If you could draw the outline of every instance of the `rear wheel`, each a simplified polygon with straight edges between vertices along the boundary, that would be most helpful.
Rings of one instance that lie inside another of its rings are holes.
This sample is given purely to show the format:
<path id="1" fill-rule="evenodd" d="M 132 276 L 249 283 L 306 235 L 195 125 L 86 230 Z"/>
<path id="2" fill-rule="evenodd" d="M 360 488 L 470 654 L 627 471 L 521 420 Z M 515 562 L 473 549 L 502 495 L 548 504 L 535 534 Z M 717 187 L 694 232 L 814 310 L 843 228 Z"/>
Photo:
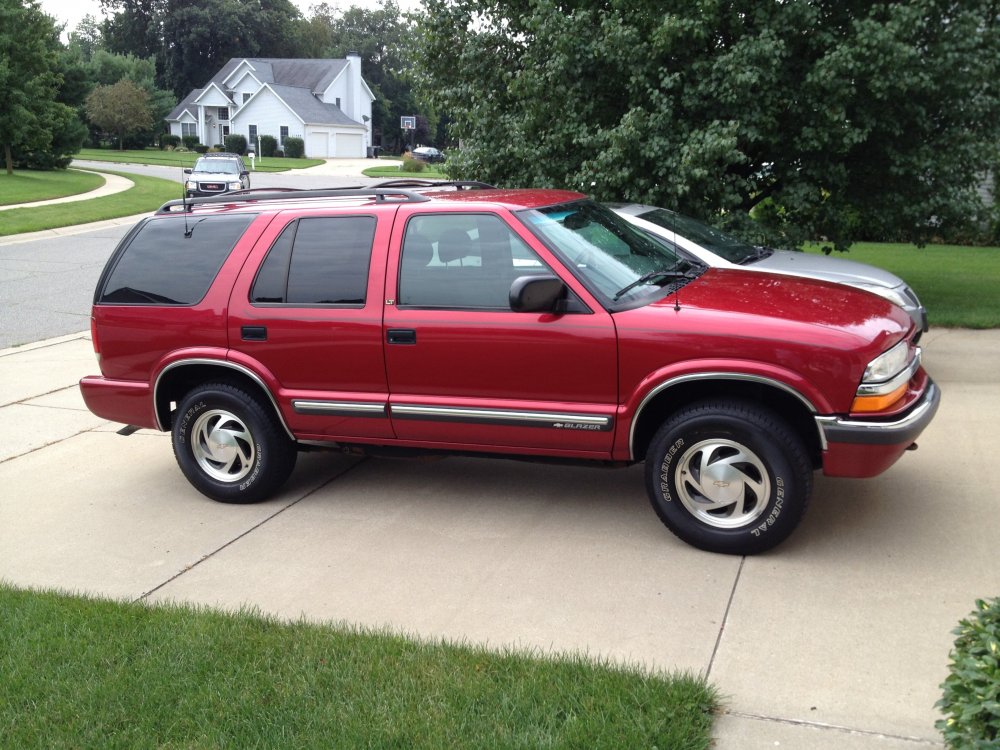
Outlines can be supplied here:
<path id="1" fill-rule="evenodd" d="M 700 549 L 731 554 L 754 554 L 774 547 L 790 535 L 803 517 L 811 491 L 812 471 L 803 442 L 778 414 L 751 402 L 722 400 L 695 404 L 671 416 L 657 432 L 648 449 L 646 460 L 647 489 L 652 505 L 663 522 L 678 537 Z"/>
<path id="2" fill-rule="evenodd" d="M 250 393 L 230 384 L 217 383 L 198 387 L 189 393 L 179 404 L 172 431 L 172 438 L 175 456 L 183 473 L 200 492 L 220 502 L 235 503 L 251 503 L 265 499 L 277 490 L 287 479 L 294 467 L 297 455 L 294 443 L 287 437 L 271 410 Z"/>

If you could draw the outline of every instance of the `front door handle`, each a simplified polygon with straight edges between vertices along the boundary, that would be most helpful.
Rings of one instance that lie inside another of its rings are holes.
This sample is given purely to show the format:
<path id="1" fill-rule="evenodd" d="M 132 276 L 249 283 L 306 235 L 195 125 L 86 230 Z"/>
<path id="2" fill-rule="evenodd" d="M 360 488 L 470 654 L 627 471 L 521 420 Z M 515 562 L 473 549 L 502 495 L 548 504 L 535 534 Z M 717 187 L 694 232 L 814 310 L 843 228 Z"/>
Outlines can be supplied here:
<path id="1" fill-rule="evenodd" d="M 411 345 L 416 344 L 416 331 L 412 329 L 388 329 L 386 338 L 389 344 L 407 344 Z"/>

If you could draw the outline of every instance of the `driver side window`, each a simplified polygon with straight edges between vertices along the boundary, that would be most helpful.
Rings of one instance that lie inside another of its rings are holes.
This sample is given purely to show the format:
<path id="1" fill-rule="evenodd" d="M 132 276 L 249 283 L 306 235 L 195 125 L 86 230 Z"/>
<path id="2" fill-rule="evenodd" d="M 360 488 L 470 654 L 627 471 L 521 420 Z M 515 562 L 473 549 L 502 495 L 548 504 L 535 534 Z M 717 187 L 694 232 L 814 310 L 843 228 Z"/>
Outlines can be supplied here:
<path id="1" fill-rule="evenodd" d="M 499 217 L 489 214 L 436 214 L 414 216 L 409 220 L 403 242 L 399 275 L 398 304 L 404 307 L 451 309 L 474 309 L 510 311 L 509 294 L 513 281 L 522 276 L 551 274 L 551 269 Z"/>

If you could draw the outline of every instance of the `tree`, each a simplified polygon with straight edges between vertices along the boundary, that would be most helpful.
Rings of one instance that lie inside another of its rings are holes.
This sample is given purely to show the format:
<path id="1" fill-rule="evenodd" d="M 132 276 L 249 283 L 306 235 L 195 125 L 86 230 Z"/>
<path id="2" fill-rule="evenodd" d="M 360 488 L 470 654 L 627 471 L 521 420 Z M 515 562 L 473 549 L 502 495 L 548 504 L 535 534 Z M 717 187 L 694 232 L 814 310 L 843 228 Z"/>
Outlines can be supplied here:
<path id="1" fill-rule="evenodd" d="M 80 140 L 73 146 L 71 137 L 74 126 L 79 135 L 79 125 L 70 107 L 56 100 L 61 84 L 58 32 L 53 19 L 42 12 L 36 0 L 0 0 L 0 89 L 4 102 L 0 109 L 0 142 L 3 148 L 6 173 L 12 174 L 16 158 L 20 162 L 25 154 L 43 155 L 49 164 L 68 163 L 69 155 L 79 149 Z M 57 140 L 57 153 L 53 151 L 53 139 Z"/>
<path id="2" fill-rule="evenodd" d="M 100 0 L 102 11 L 108 17 L 102 24 L 102 37 L 108 51 L 124 54 L 132 54 L 141 58 L 150 58 L 162 50 L 161 20 L 167 12 L 167 0 Z"/>
<path id="3" fill-rule="evenodd" d="M 78 53 L 83 62 L 89 62 L 95 53 L 104 47 L 103 38 L 100 26 L 93 15 L 87 14 L 78 24 L 73 31 L 69 33 L 68 44 L 69 49 Z"/>
<path id="4" fill-rule="evenodd" d="M 302 17 L 290 0 L 101 0 L 102 9 L 110 16 L 103 25 L 103 35 L 109 51 L 157 61 L 157 86 L 172 90 L 177 97 L 185 96 L 191 89 L 199 87 L 231 57 L 299 57 L 295 25 Z"/>
<path id="5" fill-rule="evenodd" d="M 123 79 L 114 84 L 97 86 L 87 98 L 86 107 L 88 118 L 103 129 L 118 135 L 120 149 L 124 149 L 124 141 L 126 134 L 150 128 L 153 123 L 148 94 L 145 89 L 129 79 Z"/>
<path id="6" fill-rule="evenodd" d="M 142 59 L 130 54 L 115 54 L 99 49 L 94 54 L 88 67 L 90 78 L 92 85 L 110 85 L 125 79 L 132 81 L 144 89 L 148 96 L 152 121 L 151 130 L 145 134 L 151 139 L 154 131 L 163 124 L 163 120 L 176 104 L 177 100 L 171 91 L 160 88 L 156 83 L 156 63 L 154 58 Z M 140 129 L 132 133 L 143 133 Z"/>
<path id="7" fill-rule="evenodd" d="M 465 146 L 448 164 L 453 175 L 498 183 L 579 188 L 601 199 L 624 199 L 670 206 L 704 218 L 756 216 L 758 226 L 790 243 L 823 236 L 840 248 L 864 233 L 920 242 L 966 223 L 979 204 L 975 189 L 1000 140 L 1000 52 L 995 1 L 914 0 L 910 2 L 823 0 L 764 3 L 753 0 L 525 0 L 425 0 L 417 38 L 418 86 L 453 121 L 452 132 Z"/>

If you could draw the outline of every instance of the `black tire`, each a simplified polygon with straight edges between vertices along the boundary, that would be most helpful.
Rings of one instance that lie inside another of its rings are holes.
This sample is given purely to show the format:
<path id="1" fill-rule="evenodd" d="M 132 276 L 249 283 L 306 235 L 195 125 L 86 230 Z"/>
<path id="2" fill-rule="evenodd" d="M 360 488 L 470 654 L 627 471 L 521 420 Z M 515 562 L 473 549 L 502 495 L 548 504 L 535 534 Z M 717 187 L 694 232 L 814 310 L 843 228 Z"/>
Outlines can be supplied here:
<path id="1" fill-rule="evenodd" d="M 727 554 L 749 555 L 769 550 L 791 535 L 805 513 L 812 487 L 812 469 L 803 441 L 777 413 L 753 403 L 733 400 L 720 400 L 696 403 L 672 415 L 657 432 L 648 449 L 646 459 L 646 484 L 652 506 L 664 524 L 679 538 L 700 549 Z"/>
<path id="2" fill-rule="evenodd" d="M 222 383 L 213 383 L 196 388 L 187 394 L 179 404 L 172 429 L 172 440 L 175 456 L 183 473 L 195 488 L 212 499 L 227 503 L 252 503 L 266 499 L 286 481 L 294 467 L 297 456 L 295 444 L 289 439 L 270 408 L 253 395 L 233 385 Z"/>

